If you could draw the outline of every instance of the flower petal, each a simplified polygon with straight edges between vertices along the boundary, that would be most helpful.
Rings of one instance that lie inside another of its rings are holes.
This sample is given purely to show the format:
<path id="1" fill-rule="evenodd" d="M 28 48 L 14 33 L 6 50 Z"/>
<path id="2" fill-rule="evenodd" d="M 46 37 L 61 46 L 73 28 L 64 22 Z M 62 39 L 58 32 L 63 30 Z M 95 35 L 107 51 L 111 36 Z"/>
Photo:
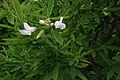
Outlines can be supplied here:
<path id="1" fill-rule="evenodd" d="M 62 22 L 63 18 L 64 17 L 60 17 L 60 22 Z"/>
<path id="2" fill-rule="evenodd" d="M 23 22 L 25 30 L 30 30 L 31 28 L 28 24 L 24 22 L 24 24 Z"/>
<path id="3" fill-rule="evenodd" d="M 23 35 L 31 35 L 32 32 L 27 30 L 19 30 L 19 32 Z"/>
<path id="4" fill-rule="evenodd" d="M 66 26 L 63 22 L 62 25 L 62 27 L 60 29 L 62 30 L 66 28 Z"/>
<path id="5" fill-rule="evenodd" d="M 66 28 L 66 25 L 63 23 L 59 21 L 56 21 L 55 24 L 55 28 L 60 28 L 61 30 Z"/>
<path id="6" fill-rule="evenodd" d="M 45 25 L 46 24 L 44 20 L 39 20 L 39 22 L 41 25 Z"/>
<path id="7" fill-rule="evenodd" d="M 38 28 L 35 27 L 31 27 L 31 32 L 33 32 Z"/>
<path id="8" fill-rule="evenodd" d="M 24 26 L 25 30 L 27 30 L 33 32 L 34 32 L 35 28 L 34 27 L 30 27 L 27 23 L 24 22 Z"/>
<path id="9" fill-rule="evenodd" d="M 55 28 L 59 28 L 59 25 L 62 23 L 60 21 L 56 21 L 55 24 Z"/>

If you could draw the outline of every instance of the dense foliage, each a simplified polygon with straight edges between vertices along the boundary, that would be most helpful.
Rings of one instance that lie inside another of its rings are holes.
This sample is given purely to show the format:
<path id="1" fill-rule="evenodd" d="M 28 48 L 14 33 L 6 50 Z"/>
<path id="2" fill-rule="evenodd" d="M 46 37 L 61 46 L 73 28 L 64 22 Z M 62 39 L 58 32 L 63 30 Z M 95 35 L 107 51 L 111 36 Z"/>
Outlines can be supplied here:
<path id="1" fill-rule="evenodd" d="M 0 0 L 0 80 L 120 80 L 120 22 L 120 0 Z M 53 22 L 58 21 L 60 17 L 64 17 L 63 21 L 66 25 L 66 28 L 63 30 L 57 29 L 53 26 L 47 25 L 40 25 L 39 20 L 44 20 Z M 37 29 L 33 32 L 31 36 L 25 35 L 20 34 L 19 30 L 23 29 L 23 22 L 27 23 L 31 26 L 37 27 Z M 40 36 L 37 39 L 36 36 Z"/>

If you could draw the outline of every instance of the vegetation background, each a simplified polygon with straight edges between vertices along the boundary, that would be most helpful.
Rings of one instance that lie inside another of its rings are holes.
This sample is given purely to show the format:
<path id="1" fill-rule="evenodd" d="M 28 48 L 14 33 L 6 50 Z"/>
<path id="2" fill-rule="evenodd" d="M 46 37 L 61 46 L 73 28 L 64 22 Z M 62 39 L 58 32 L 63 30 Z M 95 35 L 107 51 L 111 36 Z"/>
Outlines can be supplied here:
<path id="1" fill-rule="evenodd" d="M 120 80 L 120 0 L 0 0 L 0 80 Z M 39 24 L 39 19 L 43 20 L 48 19 L 52 22 L 58 21 L 62 15 L 64 17 L 63 21 L 66 25 L 66 28 L 64 30 L 56 29 L 53 27 L 42 25 Z M 25 36 L 20 34 L 19 29 L 23 29 L 23 22 L 27 22 L 29 25 L 37 27 L 37 31 L 33 32 L 31 36 Z M 37 40 L 36 37 L 42 29 L 44 33 L 43 32 Z"/>

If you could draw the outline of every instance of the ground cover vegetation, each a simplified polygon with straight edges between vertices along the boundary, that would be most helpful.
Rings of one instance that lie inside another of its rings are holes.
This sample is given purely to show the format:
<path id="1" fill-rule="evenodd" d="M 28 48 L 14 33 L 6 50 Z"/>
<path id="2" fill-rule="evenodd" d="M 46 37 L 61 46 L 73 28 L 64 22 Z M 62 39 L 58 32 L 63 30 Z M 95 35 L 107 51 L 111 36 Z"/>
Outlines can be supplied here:
<path id="1" fill-rule="evenodd" d="M 0 80 L 120 80 L 120 0 L 0 0 Z"/>

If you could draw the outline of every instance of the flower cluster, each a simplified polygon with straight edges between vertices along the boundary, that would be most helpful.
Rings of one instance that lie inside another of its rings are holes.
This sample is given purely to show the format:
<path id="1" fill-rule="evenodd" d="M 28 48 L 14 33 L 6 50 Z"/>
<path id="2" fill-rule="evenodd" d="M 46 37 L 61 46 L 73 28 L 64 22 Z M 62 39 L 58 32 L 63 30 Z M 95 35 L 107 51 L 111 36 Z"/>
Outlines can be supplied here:
<path id="1" fill-rule="evenodd" d="M 42 25 L 49 25 L 50 24 L 50 26 L 55 26 L 53 27 L 58 28 L 62 30 L 66 28 L 66 26 L 63 22 L 62 24 L 63 16 L 62 18 L 61 16 L 60 21 L 55 21 L 55 23 L 50 23 L 50 22 L 50 21 L 43 20 L 39 20 L 39 23 Z M 31 35 L 33 31 L 34 32 L 37 28 L 36 27 L 32 27 L 28 25 L 28 24 L 24 22 L 23 25 L 24 23 L 24 30 L 19 30 L 19 32 L 23 35 Z M 49 22 L 49 23 L 48 23 L 48 22 Z"/>
<path id="2" fill-rule="evenodd" d="M 63 22 L 62 24 L 63 16 L 62 18 L 61 16 L 60 21 L 55 21 L 55 23 L 50 23 L 51 26 L 55 26 L 55 28 L 58 28 L 62 30 L 66 28 L 66 26 Z M 39 23 L 42 25 L 48 25 L 48 23 L 44 20 L 39 20 Z"/>

